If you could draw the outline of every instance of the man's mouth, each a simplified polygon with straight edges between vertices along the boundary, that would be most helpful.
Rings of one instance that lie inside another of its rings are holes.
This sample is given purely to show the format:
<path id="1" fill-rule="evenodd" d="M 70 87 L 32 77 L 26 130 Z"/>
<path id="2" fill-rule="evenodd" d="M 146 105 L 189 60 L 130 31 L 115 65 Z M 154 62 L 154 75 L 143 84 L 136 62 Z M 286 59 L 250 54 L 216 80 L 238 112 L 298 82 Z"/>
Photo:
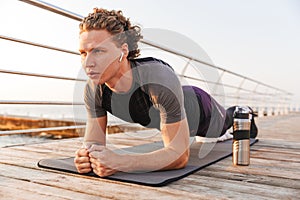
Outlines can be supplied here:
<path id="1" fill-rule="evenodd" d="M 100 73 L 92 71 L 91 71 L 87 73 L 87 77 L 88 76 L 91 78 L 95 78 L 95 77 L 100 75 Z"/>

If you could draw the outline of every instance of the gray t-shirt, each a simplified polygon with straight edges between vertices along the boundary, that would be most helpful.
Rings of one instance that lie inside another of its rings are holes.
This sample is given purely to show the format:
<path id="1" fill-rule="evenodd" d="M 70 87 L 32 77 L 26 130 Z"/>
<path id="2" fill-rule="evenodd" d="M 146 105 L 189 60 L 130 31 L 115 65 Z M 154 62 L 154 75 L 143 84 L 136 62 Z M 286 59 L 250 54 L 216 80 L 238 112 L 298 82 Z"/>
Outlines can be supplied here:
<path id="1" fill-rule="evenodd" d="M 130 60 L 133 78 L 133 83 L 131 89 L 125 93 L 116 93 L 110 90 L 105 84 L 101 85 L 95 85 L 89 80 L 85 88 L 84 98 L 86 107 L 89 117 L 94 118 L 104 116 L 109 112 L 113 115 L 128 122 L 138 123 L 146 127 L 156 128 L 160 129 L 161 122 L 162 123 L 166 124 L 180 121 L 186 117 L 184 106 L 182 87 L 178 78 L 173 69 L 168 64 L 161 60 L 149 57 L 147 58 L 143 58 Z"/>

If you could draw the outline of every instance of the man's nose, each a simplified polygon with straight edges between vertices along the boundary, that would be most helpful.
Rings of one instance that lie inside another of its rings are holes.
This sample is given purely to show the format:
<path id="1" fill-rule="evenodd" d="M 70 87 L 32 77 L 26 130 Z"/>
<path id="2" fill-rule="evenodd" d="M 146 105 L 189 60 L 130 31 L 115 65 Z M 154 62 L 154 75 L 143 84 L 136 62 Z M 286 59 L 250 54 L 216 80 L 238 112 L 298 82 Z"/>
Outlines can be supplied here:
<path id="1" fill-rule="evenodd" d="M 86 68 L 94 68 L 95 66 L 95 64 L 91 58 L 87 55 L 83 61 L 83 67 Z"/>
<path id="2" fill-rule="evenodd" d="M 85 66 L 85 68 L 94 68 L 95 66 L 95 64 L 93 63 L 86 63 Z"/>

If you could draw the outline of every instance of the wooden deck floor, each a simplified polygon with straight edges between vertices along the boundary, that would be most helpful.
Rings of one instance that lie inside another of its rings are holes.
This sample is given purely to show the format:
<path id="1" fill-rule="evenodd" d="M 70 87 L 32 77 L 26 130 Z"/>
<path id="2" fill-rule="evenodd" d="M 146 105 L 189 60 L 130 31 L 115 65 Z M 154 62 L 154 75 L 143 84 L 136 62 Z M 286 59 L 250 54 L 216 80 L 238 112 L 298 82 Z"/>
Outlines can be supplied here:
<path id="1" fill-rule="evenodd" d="M 45 143 L 0 148 L 0 199 L 52 199 L 147 199 L 267 199 L 299 199 L 300 193 L 300 114 L 291 114 L 284 116 L 264 117 L 257 120 L 260 141 L 252 147 L 250 166 L 242 167 L 234 167 L 230 157 L 197 172 L 187 177 L 163 187 L 156 188 L 112 181 L 91 177 L 87 177 L 37 168 L 37 160 L 44 158 L 73 156 L 76 149 L 81 146 L 81 138 L 68 139 Z M 124 134 L 109 135 L 109 141 L 115 145 L 122 147 L 136 145 L 159 139 L 156 137 L 152 137 L 141 139 Z"/>

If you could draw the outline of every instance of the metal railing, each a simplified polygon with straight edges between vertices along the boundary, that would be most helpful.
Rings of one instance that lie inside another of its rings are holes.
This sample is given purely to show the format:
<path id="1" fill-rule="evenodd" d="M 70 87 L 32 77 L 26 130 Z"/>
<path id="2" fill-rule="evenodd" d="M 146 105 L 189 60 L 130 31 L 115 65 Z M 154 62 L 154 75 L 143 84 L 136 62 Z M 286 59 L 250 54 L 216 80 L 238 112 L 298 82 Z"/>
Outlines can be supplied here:
<path id="1" fill-rule="evenodd" d="M 58 127 L 40 128 L 31 129 L 19 130 L 14 130 L 4 131 L 0 131 L 0 136 L 14 135 L 19 134 L 27 134 L 43 132 L 50 131 L 59 131 L 66 130 L 79 129 L 83 129 L 87 127 L 84 125 L 78 125 L 76 126 L 66 126 Z"/>
<path id="2" fill-rule="evenodd" d="M 14 38 L 1 35 L 0 34 L 0 39 L 2 39 L 6 40 L 20 43 L 29 45 L 43 48 L 53 50 L 62 52 L 67 53 L 78 55 L 80 54 L 77 52 L 64 49 L 50 46 L 41 44 L 28 41 Z"/>
<path id="3" fill-rule="evenodd" d="M 22 72 L 18 71 L 6 70 L 0 69 L 0 73 L 2 73 L 18 75 L 30 76 L 37 77 L 46 78 L 57 79 L 64 80 L 75 81 L 79 81 L 86 82 L 86 79 L 82 79 L 67 77 L 57 76 L 41 74 L 34 73 Z"/>
<path id="4" fill-rule="evenodd" d="M 199 82 L 210 83 L 215 85 L 216 87 L 220 85 L 230 89 L 235 90 L 235 92 L 227 93 L 225 94 L 226 98 L 232 99 L 232 103 L 238 104 L 241 102 L 246 102 L 259 112 L 266 112 L 267 108 L 274 112 L 274 109 L 281 110 L 278 112 L 284 113 L 288 108 L 292 94 L 289 92 L 262 82 L 215 65 L 204 61 L 200 59 L 169 48 L 143 38 L 140 42 L 143 44 L 155 49 L 159 49 L 161 51 L 167 52 L 185 59 L 186 63 L 180 75 L 178 76 Z M 212 82 L 199 78 L 192 77 L 186 74 L 185 75 L 186 68 L 190 66 L 191 61 L 199 63 L 208 67 L 214 68 L 220 72 L 220 75 L 217 81 Z M 42 1 L 36 0 L 18 0 L 24 2 L 74 20 L 80 21 L 82 20 L 82 16 Z M 0 39 L 9 41 L 51 50 L 74 55 L 79 55 L 78 52 L 56 47 L 46 45 L 2 35 L 0 35 Z M 42 74 L 5 70 L 0 69 L 0 73 L 12 74 L 16 75 L 37 77 L 73 81 L 85 82 L 85 79 L 57 76 Z M 9 101 L 1 100 L 0 104 L 43 105 L 83 105 L 83 102 L 57 102 L 35 101 Z M 234 84 L 222 83 L 221 80 L 227 74 L 241 80 L 238 85 Z M 255 85 L 252 89 L 245 86 L 245 82 L 250 82 Z M 213 96 L 223 96 L 225 95 L 212 92 Z M 255 105 L 258 101 L 262 104 L 256 107 Z M 272 92 L 265 92 L 267 91 L 274 91 Z"/>

